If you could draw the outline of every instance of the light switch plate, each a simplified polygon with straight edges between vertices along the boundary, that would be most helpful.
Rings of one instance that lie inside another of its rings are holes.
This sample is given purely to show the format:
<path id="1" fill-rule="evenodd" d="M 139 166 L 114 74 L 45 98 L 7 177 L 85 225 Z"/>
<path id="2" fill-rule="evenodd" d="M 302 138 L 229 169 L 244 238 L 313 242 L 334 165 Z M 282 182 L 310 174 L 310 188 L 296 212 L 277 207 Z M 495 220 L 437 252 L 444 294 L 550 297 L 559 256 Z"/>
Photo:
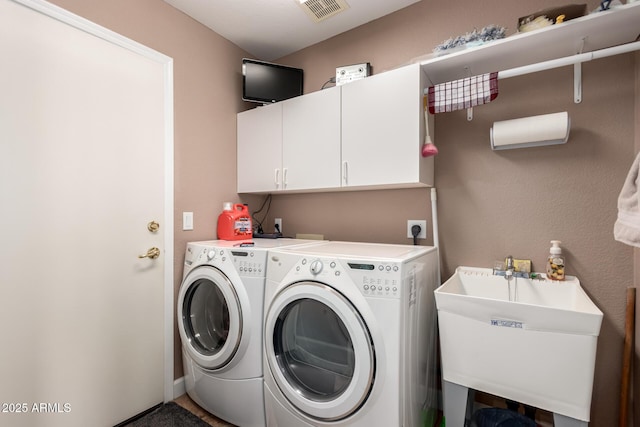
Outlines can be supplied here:
<path id="1" fill-rule="evenodd" d="M 183 225 L 182 229 L 186 231 L 189 230 L 193 230 L 194 225 L 193 218 L 193 212 L 183 212 Z"/>

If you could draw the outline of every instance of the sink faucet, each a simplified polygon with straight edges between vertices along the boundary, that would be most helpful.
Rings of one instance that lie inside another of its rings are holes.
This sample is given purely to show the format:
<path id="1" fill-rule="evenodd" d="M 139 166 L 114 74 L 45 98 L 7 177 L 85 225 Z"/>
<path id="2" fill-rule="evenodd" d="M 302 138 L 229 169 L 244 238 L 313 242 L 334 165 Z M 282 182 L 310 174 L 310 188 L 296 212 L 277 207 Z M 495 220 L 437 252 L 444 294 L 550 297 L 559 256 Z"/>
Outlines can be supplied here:
<path id="1" fill-rule="evenodd" d="M 515 301 L 517 298 L 517 282 L 514 283 L 514 290 L 512 294 L 511 283 L 514 276 L 515 269 L 513 257 L 510 254 L 506 259 L 506 263 L 505 278 L 508 282 L 507 286 L 508 288 L 508 297 L 509 301 Z"/>
<path id="2" fill-rule="evenodd" d="M 513 257 L 510 254 L 506 259 L 506 264 L 505 279 L 510 280 L 513 276 L 515 270 Z"/>

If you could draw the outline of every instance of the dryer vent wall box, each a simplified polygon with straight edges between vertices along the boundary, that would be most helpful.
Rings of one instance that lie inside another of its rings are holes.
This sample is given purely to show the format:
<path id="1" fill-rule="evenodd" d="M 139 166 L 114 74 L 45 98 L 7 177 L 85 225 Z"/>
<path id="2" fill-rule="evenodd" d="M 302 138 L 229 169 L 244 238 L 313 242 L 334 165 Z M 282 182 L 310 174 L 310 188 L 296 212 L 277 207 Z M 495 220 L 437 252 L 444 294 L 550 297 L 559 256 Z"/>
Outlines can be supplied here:
<path id="1" fill-rule="evenodd" d="M 371 68 L 370 63 L 364 63 L 360 64 L 357 64 L 339 67 L 336 68 L 336 86 L 337 86 L 367 77 L 371 74 Z"/>

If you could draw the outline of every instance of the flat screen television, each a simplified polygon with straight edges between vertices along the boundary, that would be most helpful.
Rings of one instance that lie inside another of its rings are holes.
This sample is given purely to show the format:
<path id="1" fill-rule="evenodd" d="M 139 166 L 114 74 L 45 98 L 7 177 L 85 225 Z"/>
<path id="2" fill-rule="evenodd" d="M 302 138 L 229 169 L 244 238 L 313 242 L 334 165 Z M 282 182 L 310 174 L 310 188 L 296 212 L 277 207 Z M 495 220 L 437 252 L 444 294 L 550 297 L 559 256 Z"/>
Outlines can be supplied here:
<path id="1" fill-rule="evenodd" d="M 256 60 L 246 58 L 242 60 L 243 92 L 242 99 L 246 101 L 261 103 L 266 104 L 273 103 L 301 95 L 303 92 L 303 70 L 287 66 Z"/>

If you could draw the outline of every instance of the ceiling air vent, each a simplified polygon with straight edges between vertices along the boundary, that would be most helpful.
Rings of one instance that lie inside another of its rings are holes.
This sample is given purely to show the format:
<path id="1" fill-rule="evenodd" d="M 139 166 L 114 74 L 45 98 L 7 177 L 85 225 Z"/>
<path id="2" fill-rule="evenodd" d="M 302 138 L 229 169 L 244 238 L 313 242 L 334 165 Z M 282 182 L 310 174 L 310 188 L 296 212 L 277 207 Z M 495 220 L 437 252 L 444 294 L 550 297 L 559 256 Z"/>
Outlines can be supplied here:
<path id="1" fill-rule="evenodd" d="M 349 8 L 349 5 L 343 0 L 308 0 L 306 1 L 300 0 L 300 5 L 314 22 L 319 22 L 337 14 Z"/>

